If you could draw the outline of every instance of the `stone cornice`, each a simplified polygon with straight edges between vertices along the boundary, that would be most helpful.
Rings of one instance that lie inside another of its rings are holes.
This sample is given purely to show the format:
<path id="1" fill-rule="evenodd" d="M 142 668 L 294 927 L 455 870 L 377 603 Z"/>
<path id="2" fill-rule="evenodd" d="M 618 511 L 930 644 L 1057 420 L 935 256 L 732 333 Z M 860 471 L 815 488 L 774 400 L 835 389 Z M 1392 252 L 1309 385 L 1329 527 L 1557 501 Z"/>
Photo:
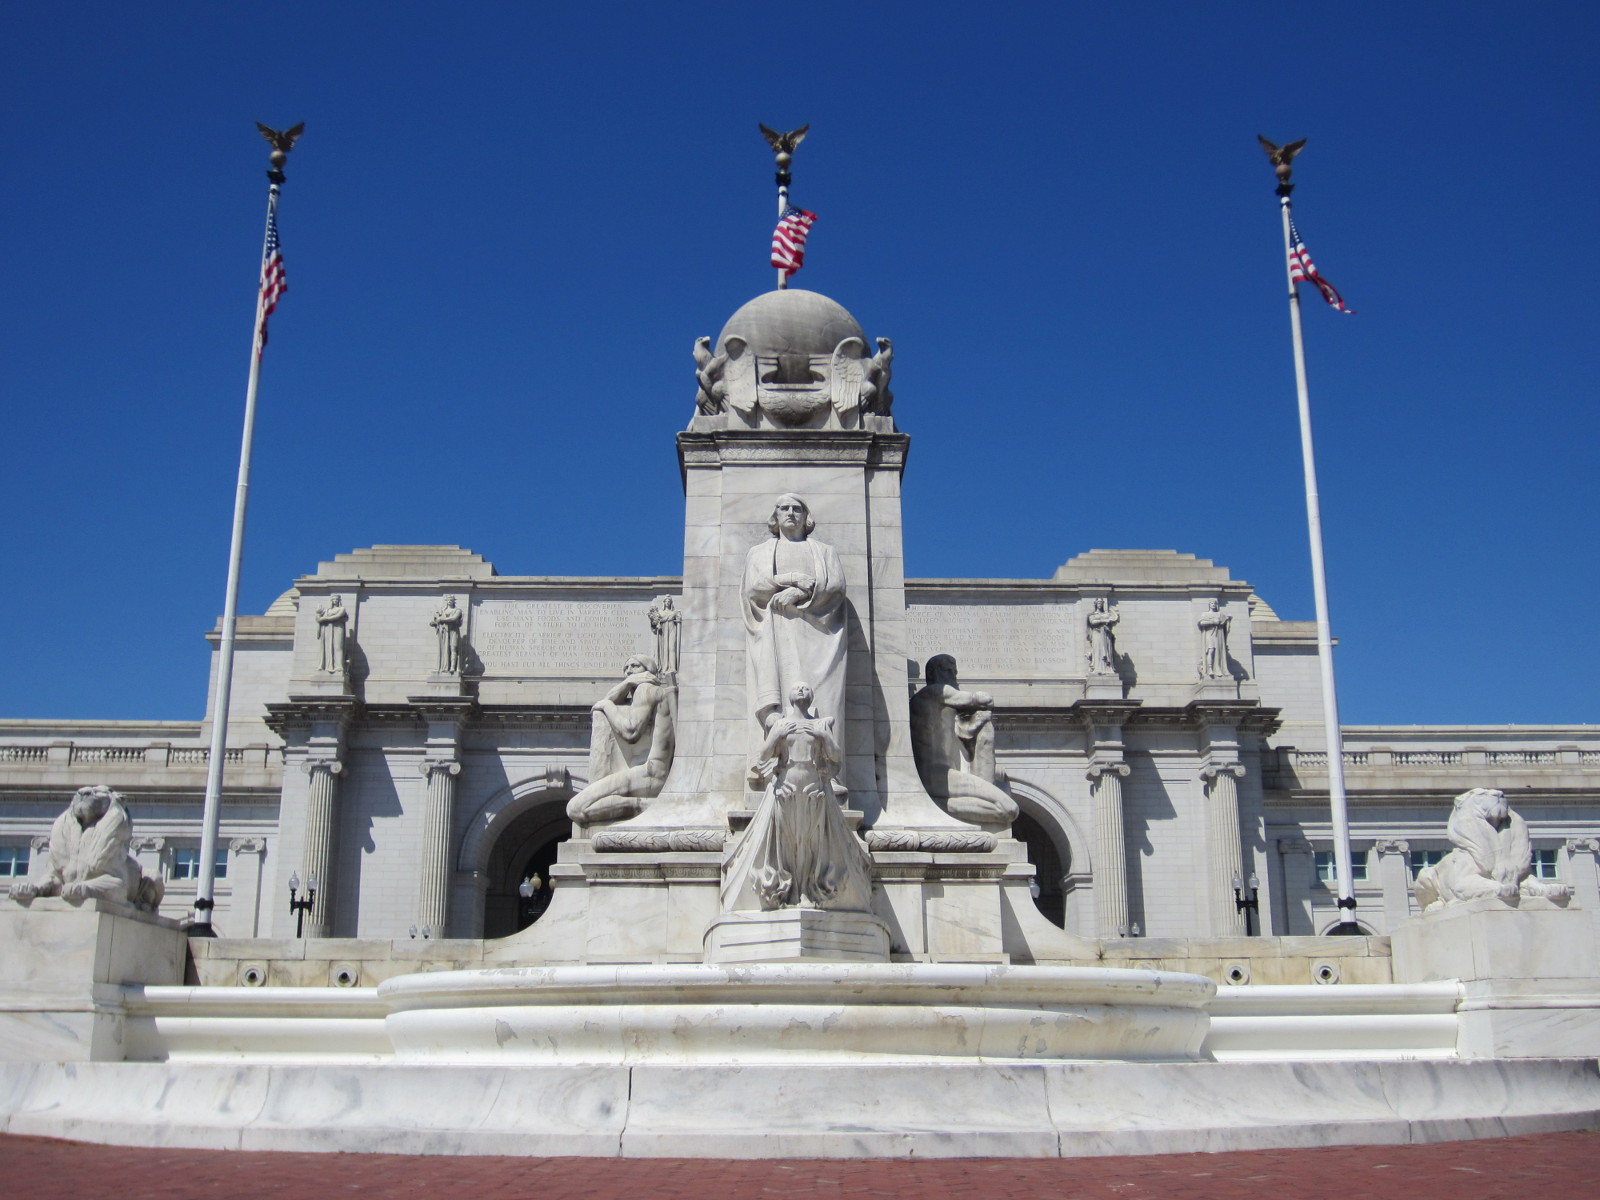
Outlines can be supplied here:
<path id="1" fill-rule="evenodd" d="M 909 435 L 865 430 L 721 430 L 713 431 L 682 431 L 676 436 L 681 470 L 685 477 L 690 468 L 719 468 L 725 464 L 798 465 L 812 463 L 853 464 L 866 468 L 904 470 L 910 440 Z"/>
<path id="2" fill-rule="evenodd" d="M 352 696 L 291 695 L 287 702 L 267 703 L 265 722 L 271 730 L 287 741 L 289 732 L 297 728 L 303 728 L 314 722 L 336 722 L 346 726 L 364 714 L 364 706 Z"/>

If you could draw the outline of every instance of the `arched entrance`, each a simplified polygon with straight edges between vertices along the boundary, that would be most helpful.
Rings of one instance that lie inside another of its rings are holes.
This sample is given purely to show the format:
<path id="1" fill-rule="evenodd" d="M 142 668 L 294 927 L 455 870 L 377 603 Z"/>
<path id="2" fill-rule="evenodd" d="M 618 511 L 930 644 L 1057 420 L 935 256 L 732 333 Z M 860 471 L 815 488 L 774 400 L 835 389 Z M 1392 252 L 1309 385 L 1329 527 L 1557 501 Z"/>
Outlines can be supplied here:
<path id="1" fill-rule="evenodd" d="M 1041 913 L 1055 925 L 1065 928 L 1066 920 L 1067 864 L 1063 863 L 1054 840 L 1034 817 L 1022 811 L 1013 822 L 1012 835 L 1026 846 L 1028 860 L 1036 869 L 1035 882 L 1039 890 L 1035 902 Z"/>
<path id="2" fill-rule="evenodd" d="M 529 909 L 548 905 L 550 866 L 555 860 L 558 845 L 571 836 L 571 826 L 564 809 L 575 792 L 575 783 L 566 767 L 557 765 L 518 780 L 488 796 L 468 820 L 456 859 L 456 895 L 452 907 L 453 937 L 497 938 L 515 934 L 523 917 L 533 915 Z M 536 873 L 540 876 L 542 901 L 522 908 L 517 886 Z"/>
<path id="3" fill-rule="evenodd" d="M 1012 825 L 1012 836 L 1025 845 L 1028 860 L 1035 868 L 1038 893 L 1034 900 L 1041 913 L 1056 926 L 1081 935 L 1093 932 L 1082 927 L 1092 924 L 1087 908 L 1091 866 L 1078 826 L 1054 796 L 1035 784 L 1011 774 L 1007 782 L 1020 810 Z"/>
<path id="4" fill-rule="evenodd" d="M 551 895 L 550 868 L 555 863 L 560 845 L 571 836 L 572 826 L 565 813 L 565 798 L 559 798 L 529 808 L 509 822 L 492 847 L 486 869 L 483 938 L 490 939 L 508 936 L 532 924 L 548 907 Z M 537 879 L 538 886 L 528 896 L 519 895 L 519 884 Z"/>

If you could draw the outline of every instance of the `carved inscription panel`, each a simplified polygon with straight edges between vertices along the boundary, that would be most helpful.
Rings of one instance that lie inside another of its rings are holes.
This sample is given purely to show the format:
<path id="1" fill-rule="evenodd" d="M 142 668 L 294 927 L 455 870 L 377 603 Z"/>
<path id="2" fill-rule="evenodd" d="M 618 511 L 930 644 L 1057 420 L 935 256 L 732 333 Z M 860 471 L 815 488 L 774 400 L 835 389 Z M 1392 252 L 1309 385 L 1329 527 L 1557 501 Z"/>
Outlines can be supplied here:
<path id="1" fill-rule="evenodd" d="M 1075 658 L 1071 608 L 1057 605 L 911 605 L 907 609 L 910 655 L 921 665 L 937 653 L 954 655 L 962 678 L 1054 679 L 1081 675 L 1081 650 Z"/>
<path id="2" fill-rule="evenodd" d="M 472 642 L 488 676 L 513 677 L 614 676 L 631 654 L 650 651 L 651 637 L 647 615 L 649 602 L 614 602 L 484 601 L 474 613 Z"/>

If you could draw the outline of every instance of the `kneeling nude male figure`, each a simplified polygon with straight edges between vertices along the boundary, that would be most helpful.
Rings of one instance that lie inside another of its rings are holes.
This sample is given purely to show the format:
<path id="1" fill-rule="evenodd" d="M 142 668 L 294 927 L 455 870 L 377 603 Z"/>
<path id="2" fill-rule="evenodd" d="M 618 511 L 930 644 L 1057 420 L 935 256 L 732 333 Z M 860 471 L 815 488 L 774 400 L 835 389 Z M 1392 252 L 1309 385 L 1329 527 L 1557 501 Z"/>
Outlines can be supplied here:
<path id="1" fill-rule="evenodd" d="M 567 816 L 579 826 L 613 821 L 636 815 L 644 808 L 643 801 L 661 794 L 671 763 L 675 746 L 671 692 L 662 680 L 654 661 L 642 655 L 630 658 L 624 668 L 624 678 L 592 707 L 593 719 L 589 784 L 568 803 Z"/>

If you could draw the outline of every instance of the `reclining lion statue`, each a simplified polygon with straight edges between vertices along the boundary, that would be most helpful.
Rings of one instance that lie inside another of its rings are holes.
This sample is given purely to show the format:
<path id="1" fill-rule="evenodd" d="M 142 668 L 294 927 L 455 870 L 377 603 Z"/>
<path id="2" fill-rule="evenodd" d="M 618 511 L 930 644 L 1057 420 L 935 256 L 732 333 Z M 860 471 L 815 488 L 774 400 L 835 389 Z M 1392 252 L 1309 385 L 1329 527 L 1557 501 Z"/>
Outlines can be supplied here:
<path id="1" fill-rule="evenodd" d="M 132 828 L 121 794 L 103 785 L 79 788 L 65 812 L 54 821 L 42 867 L 26 880 L 11 887 L 10 895 L 14 900 L 25 901 L 37 897 L 57 896 L 75 902 L 93 898 L 125 904 L 155 912 L 165 892 L 162 880 L 145 875 L 138 862 L 128 854 Z"/>
<path id="2" fill-rule="evenodd" d="M 1532 850 L 1525 820 L 1509 807 L 1503 791 L 1476 787 L 1456 797 L 1446 832 L 1454 848 L 1437 864 L 1419 871 L 1414 886 L 1415 899 L 1424 912 L 1450 903 L 1492 897 L 1515 903 L 1519 897 L 1541 897 L 1563 904 L 1572 896 L 1570 885 L 1544 882 L 1532 877 Z"/>

